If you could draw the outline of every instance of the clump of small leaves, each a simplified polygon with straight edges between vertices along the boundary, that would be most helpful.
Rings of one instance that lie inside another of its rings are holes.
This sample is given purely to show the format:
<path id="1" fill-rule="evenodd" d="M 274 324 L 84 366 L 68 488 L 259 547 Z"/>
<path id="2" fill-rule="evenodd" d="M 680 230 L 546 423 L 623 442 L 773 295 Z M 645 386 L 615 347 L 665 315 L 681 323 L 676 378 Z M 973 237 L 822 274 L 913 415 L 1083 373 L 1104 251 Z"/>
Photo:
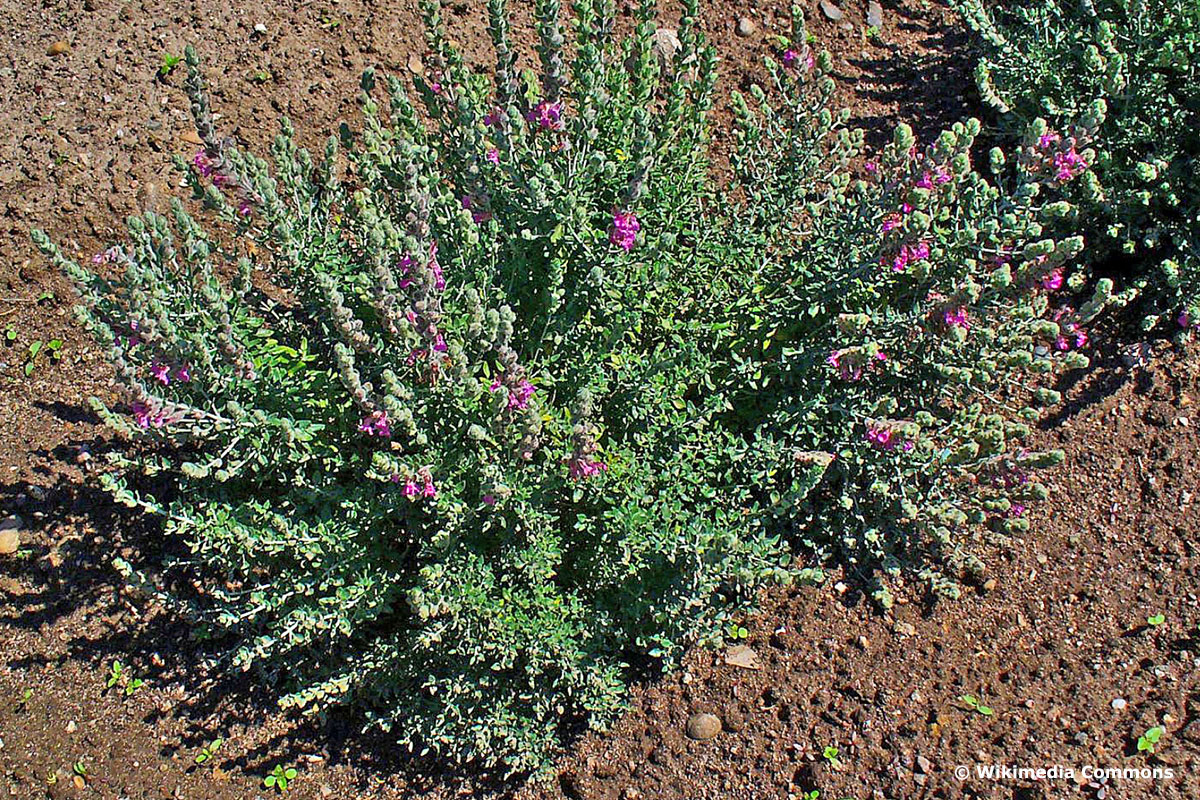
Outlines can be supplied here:
<path id="1" fill-rule="evenodd" d="M 1157 627 L 1165 623 L 1166 618 L 1164 614 L 1160 613 L 1146 618 L 1146 624 L 1152 627 Z"/>
<path id="2" fill-rule="evenodd" d="M 749 630 L 736 622 L 731 622 L 726 626 L 725 631 L 726 638 L 731 641 L 740 641 L 749 637 Z"/>
<path id="3" fill-rule="evenodd" d="M 829 764 L 831 768 L 837 770 L 841 769 L 842 763 L 839 758 L 839 749 L 834 746 L 826 746 L 822 752 L 822 756 Z"/>
<path id="4" fill-rule="evenodd" d="M 194 764 L 201 765 L 213 759 L 216 753 L 225 741 L 221 738 L 216 738 L 201 747 L 194 759 Z"/>
<path id="5" fill-rule="evenodd" d="M 1157 745 L 1166 731 L 1164 726 L 1159 725 L 1150 728 L 1142 735 L 1137 739 L 1137 751 L 1149 754 L 1154 754 Z"/>
<path id="6" fill-rule="evenodd" d="M 1068 225 L 1089 233 L 1091 257 L 1126 273 L 1127 281 L 1120 303 L 1142 295 L 1145 329 L 1163 323 L 1191 339 L 1200 327 L 1200 173 L 1194 167 L 1200 155 L 1200 139 L 1194 134 L 1200 121 L 1200 2 L 1171 0 L 1037 0 L 1020 3 L 990 3 L 979 0 L 956 0 L 956 5 L 979 36 L 984 52 L 975 73 L 981 94 L 1017 135 L 1035 118 L 1045 118 L 1060 131 L 1085 115 L 1101 120 L 1094 143 L 1093 169 L 1065 190 L 1080 212 Z"/>
<path id="7" fill-rule="evenodd" d="M 264 788 L 275 788 L 280 794 L 288 792 L 289 784 L 297 777 L 297 769 L 280 765 L 276 765 L 273 771 L 263 779 Z"/>
<path id="8" fill-rule="evenodd" d="M 636 661 L 669 668 L 698 637 L 717 641 L 762 585 L 801 579 L 794 552 L 917 579 L 947 597 L 983 569 L 975 545 L 1023 533 L 1026 506 L 1048 495 L 1036 476 L 1064 456 L 1030 449 L 1026 440 L 1042 406 L 1059 402 L 1047 380 L 1086 365 L 1087 326 L 1109 301 L 1108 281 L 1080 304 L 1067 299 L 1089 281 L 1073 264 L 1083 239 L 1047 233 L 1048 222 L 1070 216 L 1053 157 L 1071 152 L 1071 180 L 1085 169 L 1093 121 L 1081 122 L 1068 149 L 1034 125 L 1016 158 L 993 150 L 984 176 L 971 162 L 981 124 L 969 119 L 922 143 L 906 125 L 858 171 L 865 139 L 835 108 L 831 56 L 818 52 L 797 8 L 789 37 L 765 58 L 771 85 L 732 95 L 734 152 L 727 185 L 709 177 L 717 55 L 701 34 L 695 0 L 684 2 L 675 59 L 660 63 L 653 46 L 657 7 L 640 3 L 632 36 L 616 38 L 612 3 L 577 2 L 570 26 L 556 0 L 536 2 L 539 72 L 518 69 L 504 0 L 488 2 L 495 68 L 478 73 L 448 41 L 438 2 L 427 1 L 425 73 L 405 79 L 363 74 L 360 126 L 344 125 L 317 155 L 299 146 L 286 119 L 266 161 L 217 132 L 198 57 L 188 49 L 186 87 L 202 148 L 176 164 L 197 205 L 130 219 L 127 238 L 80 267 L 37 231 L 35 242 L 76 283 L 79 319 L 109 353 L 125 402 L 95 409 L 130 445 L 113 454 L 101 480 L 118 501 L 160 517 L 169 543 L 184 554 L 161 565 L 116 563 L 129 580 L 229 648 L 224 664 L 276 682 L 280 705 L 316 715 L 349 704 L 412 751 L 521 772 L 543 768 L 568 729 L 602 725 L 618 712 Z"/>
<path id="9" fill-rule="evenodd" d="M 983 716 L 992 716 L 995 712 L 990 706 L 983 705 L 977 697 L 971 694 L 963 694 L 959 699 L 962 704 L 969 710 L 974 711 Z"/>
<path id="10" fill-rule="evenodd" d="M 122 664 L 119 660 L 115 660 L 110 667 L 106 688 L 111 689 L 116 688 L 126 697 L 132 696 L 137 691 L 144 686 L 144 681 L 132 675 L 129 669 Z"/>
<path id="11" fill-rule="evenodd" d="M 165 78 L 169 76 L 183 60 L 183 56 L 174 55 L 170 53 L 164 53 L 158 71 L 159 78 Z"/>

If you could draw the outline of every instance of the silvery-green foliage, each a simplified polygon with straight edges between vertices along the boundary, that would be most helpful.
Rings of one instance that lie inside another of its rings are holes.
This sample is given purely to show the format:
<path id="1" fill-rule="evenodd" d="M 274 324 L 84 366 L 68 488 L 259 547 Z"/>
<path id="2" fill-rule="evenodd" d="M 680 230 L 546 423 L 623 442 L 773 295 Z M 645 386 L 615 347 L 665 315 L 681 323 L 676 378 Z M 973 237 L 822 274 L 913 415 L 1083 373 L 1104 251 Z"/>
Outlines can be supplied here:
<path id="1" fill-rule="evenodd" d="M 922 576 L 943 593 L 980 567 L 971 547 L 981 531 L 1022 532 L 1019 506 L 1046 493 L 1029 475 L 1059 456 L 1021 450 L 1034 398 L 1056 401 L 1041 376 L 1086 363 L 1079 336 L 1106 296 L 1071 311 L 1055 298 L 1080 240 L 1050 238 L 1043 225 L 1072 211 L 1043 190 L 1041 130 L 1034 129 L 1013 167 L 996 152 L 991 183 L 969 163 L 977 123 L 961 124 L 921 149 L 903 127 L 866 182 L 853 179 L 863 140 L 832 108 L 828 57 L 813 54 L 799 12 L 791 39 L 768 65 L 773 85 L 736 99 L 732 182 L 716 190 L 708 157 L 717 59 L 698 31 L 695 0 L 685 2 L 673 61 L 662 64 L 651 49 L 657 8 L 643 2 L 632 37 L 615 39 L 611 3 L 578 0 L 569 25 L 552 0 L 537 3 L 538 73 L 518 66 L 503 0 L 488 2 L 496 65 L 490 78 L 471 71 L 445 37 L 437 2 L 424 2 L 428 50 L 413 85 L 367 71 L 361 85 L 362 125 L 344 128 L 315 155 L 298 146 L 287 120 L 265 161 L 215 131 L 197 55 L 189 49 L 187 87 L 203 149 L 178 162 L 204 218 L 173 202 L 171 215 L 132 218 L 128 237 L 82 269 L 37 231 L 36 243 L 77 282 L 80 318 L 107 350 L 130 405 L 97 411 L 130 441 L 103 479 L 118 500 L 162 516 L 172 556 L 161 570 L 118 567 L 213 639 L 220 667 L 255 671 L 280 689 L 281 704 L 310 714 L 349 704 L 415 750 L 522 771 L 541 767 L 565 734 L 611 719 L 632 676 L 647 664 L 667 665 L 763 584 L 805 578 L 791 546 Z"/>
<path id="2" fill-rule="evenodd" d="M 956 4 L 985 48 L 975 74 L 981 94 L 1015 130 L 1042 116 L 1060 128 L 1101 108 L 1102 125 L 1095 141 L 1097 155 L 1091 173 L 1068 193 L 1079 206 L 1093 259 L 1105 258 L 1130 278 L 1123 302 L 1140 294 L 1146 301 L 1146 328 L 1163 321 L 1193 329 L 1200 318 L 1200 180 L 1197 169 L 1200 146 L 1200 2 L 1189 0 L 1043 0 L 1029 3 L 984 3 L 979 0 L 959 0 Z"/>

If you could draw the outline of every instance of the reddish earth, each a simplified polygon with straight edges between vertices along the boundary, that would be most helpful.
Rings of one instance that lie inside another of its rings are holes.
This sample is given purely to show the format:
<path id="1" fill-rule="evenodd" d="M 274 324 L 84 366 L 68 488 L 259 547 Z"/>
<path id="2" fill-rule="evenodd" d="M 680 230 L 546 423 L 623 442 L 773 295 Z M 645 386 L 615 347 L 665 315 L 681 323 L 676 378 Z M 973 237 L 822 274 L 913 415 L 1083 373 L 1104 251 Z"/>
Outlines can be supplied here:
<path id="1" fill-rule="evenodd" d="M 1071 389 L 1066 407 L 1039 436 L 1068 450 L 1050 502 L 1032 512 L 1033 533 L 993 555 L 991 582 L 956 602 L 931 604 L 915 589 L 900 589 L 897 608 L 883 615 L 862 599 L 852 577 L 764 597 L 763 613 L 745 622 L 762 670 L 726 666 L 723 652 L 697 650 L 680 673 L 640 689 L 611 733 L 586 735 L 545 781 L 517 789 L 403 759 L 383 740 L 358 737 L 350 719 L 300 725 L 269 708 L 252 686 L 214 684 L 170 615 L 132 600 L 108 565 L 114 554 L 154 551 L 153 528 L 113 508 L 85 479 L 106 436 L 86 407 L 86 396 L 112 391 L 102 357 L 71 322 L 68 284 L 32 252 L 27 228 L 44 227 L 73 253 L 90 254 L 112 238 L 125 214 L 163 206 L 170 193 L 169 155 L 194 149 L 178 71 L 156 80 L 163 54 L 196 42 L 207 62 L 223 127 L 261 150 L 281 113 L 289 114 L 310 144 L 343 119 L 354 121 L 358 73 L 369 64 L 400 73 L 421 46 L 416 2 L 389 4 L 359 0 L 289 0 L 271 5 L 149 0 L 47 0 L 39 5 L 0 0 L 5 43 L 0 58 L 0 111 L 8 134 L 0 146 L 0 341 L 10 326 L 16 340 L 0 347 L 0 518 L 18 513 L 26 524 L 20 553 L 0 556 L 0 797 L 244 798 L 267 794 L 260 781 L 278 763 L 300 771 L 290 794 L 302 798 L 473 796 L 491 789 L 525 798 L 783 798 L 818 789 L 822 798 L 995 797 L 1200 797 L 1200 620 L 1196 515 L 1191 494 L 1200 482 L 1196 411 L 1200 359 L 1161 344 L 1146 368 L 1130 368 L 1119 355 L 1106 356 Z M 927 133 L 971 110 L 965 40 L 941 5 L 913 0 L 886 2 L 881 36 L 865 35 L 865 4 L 843 0 L 846 29 L 806 2 L 815 34 L 834 52 L 844 100 L 877 143 L 898 118 Z M 787 30 L 785 4 L 742 6 L 717 0 L 705 9 L 704 25 L 720 49 L 726 88 L 754 81 L 769 34 Z M 1066 781 L 955 779 L 953 767 L 975 765 L 1145 767 L 1174 770 L 1170 780 L 1118 780 L 1094 787 Z M 468 53 L 487 58 L 481 2 L 451 5 L 447 20 Z M 128 699 L 104 688 L 114 658 L 147 683 Z M 726 729 L 709 742 L 686 738 L 687 718 L 698 711 L 717 714 Z M 1136 754 L 1136 738 L 1157 723 L 1167 729 L 1154 755 Z M 64 340 L 59 361 L 39 355 L 26 375 L 29 346 L 56 339 Z M 192 764 L 199 747 L 219 735 L 228 740 L 208 766 Z M 966 710 L 958 697 L 970 692 L 995 711 L 990 717 Z M 756 23 L 749 37 L 734 34 L 740 15 Z M 513 12 L 515 27 L 528 31 L 528 6 Z M 821 755 L 836 746 L 839 769 Z"/>

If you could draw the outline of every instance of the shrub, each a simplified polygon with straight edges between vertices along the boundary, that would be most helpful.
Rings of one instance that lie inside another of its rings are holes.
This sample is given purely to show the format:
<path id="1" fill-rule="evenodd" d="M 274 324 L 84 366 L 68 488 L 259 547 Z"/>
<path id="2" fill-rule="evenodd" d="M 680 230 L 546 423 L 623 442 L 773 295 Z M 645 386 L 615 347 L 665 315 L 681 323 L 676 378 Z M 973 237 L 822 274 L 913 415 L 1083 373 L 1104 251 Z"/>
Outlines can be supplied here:
<path id="1" fill-rule="evenodd" d="M 967 22 L 980 35 L 985 51 L 976 73 L 983 99 L 1003 114 L 1010 128 L 1020 129 L 1039 116 L 1061 130 L 1084 115 L 1102 116 L 1094 168 L 1069 196 L 1079 204 L 1090 237 L 1092 258 L 1108 258 L 1132 278 L 1126 300 L 1142 293 L 1147 302 L 1144 324 L 1147 329 L 1166 319 L 1192 329 L 1200 320 L 1200 185 L 1196 161 L 1200 155 L 1200 4 L 1194 0 L 1043 0 L 1032 3 L 990 4 L 975 0 L 957 0 Z"/>
<path id="2" fill-rule="evenodd" d="M 556 1 L 538 3 L 540 75 L 516 69 L 502 0 L 492 0 L 495 79 L 471 73 L 445 39 L 436 3 L 426 3 L 430 72 L 414 82 L 423 115 L 399 80 L 387 80 L 388 115 L 380 114 L 375 73 L 363 76 L 362 129 L 330 139 L 320 160 L 298 146 L 285 120 L 268 164 L 215 133 L 195 52 L 187 51 L 187 87 L 203 148 L 182 169 L 213 224 L 203 225 L 175 201 L 170 220 L 152 213 L 129 220 L 129 240 L 105 250 L 86 271 L 34 231 L 36 243 L 77 282 L 80 319 L 107 349 L 131 405 L 97 411 L 131 441 L 103 481 L 119 500 L 162 516 L 168 540 L 185 545 L 159 575 L 117 566 L 220 642 L 221 663 L 284 685 L 280 703 L 312 713 L 350 704 L 412 748 L 519 771 L 541 766 L 562 736 L 584 721 L 602 725 L 619 707 L 625 684 L 647 665 L 669 666 L 686 643 L 709 634 L 762 584 L 816 576 L 795 564 L 793 542 L 863 565 L 922 573 L 942 592 L 980 565 L 972 549 L 980 531 L 1022 531 L 1021 505 L 1046 493 L 1029 475 L 1061 457 L 1020 449 L 1032 412 L 1024 398 L 1055 399 L 1038 376 L 1087 362 L 1076 350 L 1108 287 L 1076 312 L 1053 301 L 1081 240 L 1044 238 L 1043 224 L 1071 207 L 1042 198 L 1045 153 L 1033 142 L 1014 166 L 994 152 L 995 183 L 973 171 L 969 155 L 979 123 L 963 123 L 922 149 L 903 126 L 866 181 L 850 179 L 863 139 L 830 110 L 829 56 L 811 52 L 800 14 L 779 62 L 768 59 L 774 91 L 735 98 L 737 142 L 732 179 L 717 192 L 707 161 L 716 58 L 695 29 L 696 5 L 685 3 L 674 60 L 661 64 L 651 49 L 655 6 L 642 4 L 634 36 L 614 39 L 611 4 L 576 3 L 574 55 L 568 67 Z"/>

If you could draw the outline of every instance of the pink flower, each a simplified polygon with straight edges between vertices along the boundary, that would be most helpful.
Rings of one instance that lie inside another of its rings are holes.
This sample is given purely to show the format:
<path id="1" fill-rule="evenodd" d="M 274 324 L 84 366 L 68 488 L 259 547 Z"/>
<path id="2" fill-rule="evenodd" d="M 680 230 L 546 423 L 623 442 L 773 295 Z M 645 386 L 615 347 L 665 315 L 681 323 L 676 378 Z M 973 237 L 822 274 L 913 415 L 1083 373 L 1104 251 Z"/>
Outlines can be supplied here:
<path id="1" fill-rule="evenodd" d="M 155 412 L 146 404 L 140 401 L 137 401 L 132 404 L 132 413 L 135 421 L 141 428 L 146 429 L 152 426 L 156 428 L 163 427 L 165 420 L 164 415 L 161 411 Z"/>
<path id="2" fill-rule="evenodd" d="M 865 162 L 867 163 L 864 165 L 866 173 L 873 176 L 877 174 L 879 166 L 876 162 Z"/>
<path id="3" fill-rule="evenodd" d="M 178 367 L 175 372 L 175 377 L 178 381 L 186 383 L 191 381 L 190 372 L 190 368 L 188 364 L 184 363 Z"/>
<path id="4" fill-rule="evenodd" d="M 932 190 L 933 188 L 932 174 L 927 170 L 915 184 L 916 187 L 928 190 Z"/>
<path id="5" fill-rule="evenodd" d="M 490 148 L 486 153 L 485 157 L 488 162 L 498 165 L 500 160 L 499 152 L 497 148 Z"/>
<path id="6" fill-rule="evenodd" d="M 799 56 L 795 50 L 789 48 L 784 51 L 782 58 L 783 62 L 786 66 L 792 66 Z"/>
<path id="7" fill-rule="evenodd" d="M 170 381 L 169 368 L 166 364 L 156 361 L 149 368 L 150 373 L 161 385 L 169 385 Z"/>
<path id="8" fill-rule="evenodd" d="M 528 112 L 527 120 L 546 130 L 561 131 L 565 127 L 562 118 L 562 103 L 543 101 Z"/>
<path id="9" fill-rule="evenodd" d="M 867 431 L 865 435 L 866 440 L 878 449 L 887 451 L 894 449 L 897 443 L 894 437 L 892 430 L 872 425 Z"/>
<path id="10" fill-rule="evenodd" d="M 881 233 L 887 233 L 899 227 L 902 223 L 901 217 L 897 214 L 889 214 L 884 220 L 881 227 Z"/>
<path id="11" fill-rule="evenodd" d="M 936 171 L 934 180 L 935 184 L 942 185 L 951 181 L 952 177 L 950 173 L 945 166 L 939 166 Z"/>
<path id="12" fill-rule="evenodd" d="M 969 330 L 970 326 L 967 309 L 961 306 L 956 308 L 947 310 L 943 312 L 943 320 L 947 327 Z"/>
<path id="13" fill-rule="evenodd" d="M 204 177 L 210 177 L 214 171 L 214 165 L 204 149 L 197 151 L 193 158 L 192 162 L 198 173 Z"/>
<path id="14" fill-rule="evenodd" d="M 627 252 L 633 248 L 636 242 L 636 238 L 641 226 L 639 221 L 633 212 L 614 211 L 613 220 L 609 236 L 610 242 L 622 248 Z"/>
<path id="15" fill-rule="evenodd" d="M 406 480 L 402 491 L 405 497 L 409 499 L 415 498 L 420 492 L 420 490 L 415 482 L 411 478 Z"/>
<path id="16" fill-rule="evenodd" d="M 1040 285 L 1044 290 L 1053 291 L 1060 289 L 1063 284 L 1063 277 L 1061 269 L 1056 269 L 1041 279 Z"/>
<path id="17" fill-rule="evenodd" d="M 607 470 L 607 464 L 593 459 L 589 456 L 583 455 L 584 456 L 575 457 L 568 460 L 568 466 L 569 476 L 574 480 L 580 480 L 592 477 L 598 475 Z"/>
<path id="18" fill-rule="evenodd" d="M 391 434 L 390 426 L 387 412 L 383 410 L 377 410 L 372 412 L 361 420 L 357 430 L 372 436 L 377 436 L 381 438 L 390 438 Z"/>
<path id="19" fill-rule="evenodd" d="M 1056 131 L 1048 131 L 1040 136 L 1038 146 L 1044 150 L 1061 141 L 1061 137 Z"/>
<path id="20" fill-rule="evenodd" d="M 1185 328 L 1193 327 L 1193 323 L 1189 314 L 1187 311 L 1181 311 L 1177 318 L 1177 322 L 1180 327 Z"/>
<path id="21" fill-rule="evenodd" d="M 497 502 L 495 496 L 491 494 L 485 494 L 482 498 L 482 502 L 486 505 L 490 506 L 494 506 Z"/>

